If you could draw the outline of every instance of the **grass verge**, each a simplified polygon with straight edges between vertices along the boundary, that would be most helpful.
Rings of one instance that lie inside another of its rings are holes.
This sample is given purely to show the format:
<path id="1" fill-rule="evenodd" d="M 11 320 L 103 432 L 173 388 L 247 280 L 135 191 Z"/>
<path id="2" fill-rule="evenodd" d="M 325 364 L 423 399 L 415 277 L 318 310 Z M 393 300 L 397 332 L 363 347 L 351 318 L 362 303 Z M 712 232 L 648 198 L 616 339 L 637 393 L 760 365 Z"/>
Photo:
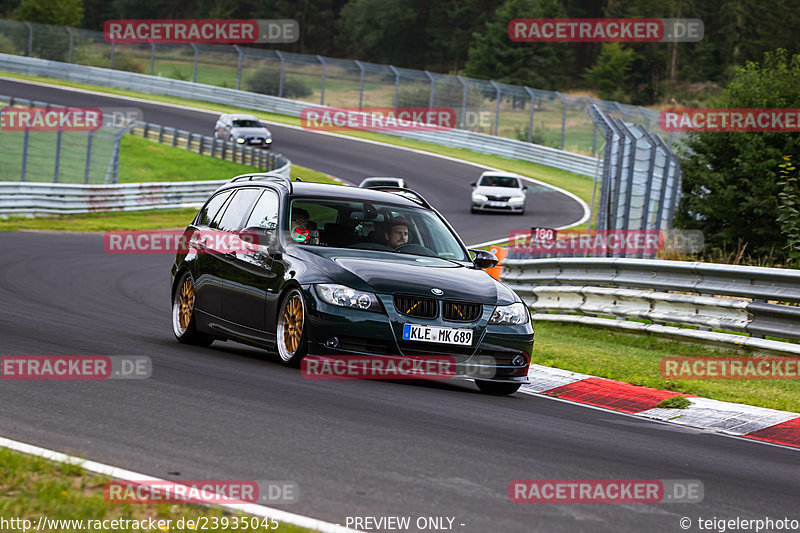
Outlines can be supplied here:
<path id="1" fill-rule="evenodd" d="M 533 363 L 560 368 L 638 385 L 720 400 L 800 413 L 800 381 L 784 380 L 687 380 L 669 381 L 661 377 L 659 362 L 664 357 L 687 357 L 742 356 L 748 354 L 743 350 L 681 342 L 647 333 L 638 334 L 571 324 L 563 324 L 548 322 L 535 322 L 536 340 L 533 352 Z"/>
<path id="2" fill-rule="evenodd" d="M 46 530 L 65 532 L 78 532 L 92 529 L 99 530 L 104 528 L 88 528 L 87 520 L 107 520 L 122 519 L 142 521 L 152 518 L 156 521 L 163 520 L 161 525 L 170 527 L 159 527 L 152 532 L 197 532 L 196 528 L 177 528 L 179 519 L 194 520 L 204 516 L 210 523 L 214 519 L 228 519 L 228 525 L 234 516 L 251 518 L 243 513 L 234 513 L 222 508 L 201 505 L 179 504 L 120 504 L 107 502 L 104 496 L 103 486 L 112 479 L 86 471 L 76 464 L 57 463 L 35 456 L 24 454 L 5 448 L 0 449 L 0 516 L 7 521 L 13 519 L 30 520 L 35 528 L 41 516 L 51 520 L 83 520 L 82 528 L 73 523 L 54 528 L 52 522 Z M 265 527 L 235 529 L 239 532 L 307 533 L 313 530 L 280 523 L 276 530 Z M 140 531 L 138 527 L 116 527 L 113 531 Z M 234 531 L 232 527 L 218 527 L 216 531 Z M 11 526 L 9 531 L 23 528 Z"/>
<path id="3" fill-rule="evenodd" d="M 538 164 L 480 153 L 464 149 L 450 148 L 426 142 L 402 139 L 387 135 L 369 132 L 341 132 L 346 135 L 453 157 L 517 173 L 537 179 L 572 192 L 589 204 L 591 200 L 593 180 L 587 177 Z M 62 86 L 96 91 L 116 95 L 147 99 L 153 101 L 206 109 L 221 113 L 254 113 L 261 119 L 289 125 L 300 126 L 299 118 L 252 110 L 244 108 L 174 97 L 143 93 L 94 85 L 0 71 L 0 74 L 6 77 L 52 84 Z"/>

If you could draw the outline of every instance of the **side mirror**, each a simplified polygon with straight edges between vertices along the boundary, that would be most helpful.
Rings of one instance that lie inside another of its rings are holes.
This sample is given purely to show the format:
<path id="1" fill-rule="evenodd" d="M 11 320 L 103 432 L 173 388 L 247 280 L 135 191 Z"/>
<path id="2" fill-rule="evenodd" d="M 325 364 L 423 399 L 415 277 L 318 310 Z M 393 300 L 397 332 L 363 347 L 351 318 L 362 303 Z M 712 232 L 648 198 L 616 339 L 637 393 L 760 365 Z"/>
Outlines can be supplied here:
<path id="1" fill-rule="evenodd" d="M 477 183 L 478 182 L 472 181 L 470 185 L 473 187 L 476 187 Z"/>
<path id="2" fill-rule="evenodd" d="M 239 238 L 244 241 L 254 245 L 263 246 L 269 246 L 273 243 L 275 230 L 261 227 L 262 226 L 251 226 L 244 229 L 239 232 Z"/>
<path id="3" fill-rule="evenodd" d="M 493 253 L 484 250 L 470 249 L 469 251 L 474 253 L 473 263 L 477 268 L 481 269 L 485 269 L 492 268 L 497 265 L 498 261 L 497 257 Z"/>
<path id="4" fill-rule="evenodd" d="M 526 185 L 524 185 L 522 189 L 523 191 L 527 191 L 528 190 L 528 186 Z"/>

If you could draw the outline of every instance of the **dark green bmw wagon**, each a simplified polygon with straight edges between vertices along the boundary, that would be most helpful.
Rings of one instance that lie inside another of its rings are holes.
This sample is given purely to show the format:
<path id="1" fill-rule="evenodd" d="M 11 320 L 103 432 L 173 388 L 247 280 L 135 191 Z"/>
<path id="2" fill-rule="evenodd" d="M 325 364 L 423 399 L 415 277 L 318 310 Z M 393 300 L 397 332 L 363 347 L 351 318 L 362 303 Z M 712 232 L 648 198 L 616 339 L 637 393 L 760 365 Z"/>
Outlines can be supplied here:
<path id="1" fill-rule="evenodd" d="M 534 334 L 528 309 L 514 292 L 482 270 L 497 264 L 493 253 L 467 249 L 448 222 L 418 194 L 406 188 L 369 189 L 298 182 L 270 173 L 238 176 L 216 190 L 184 232 L 187 247 L 179 251 L 172 269 L 172 326 L 179 342 L 207 346 L 215 340 L 233 340 L 277 352 L 283 363 L 298 367 L 304 357 L 363 355 L 392 358 L 450 357 L 455 362 L 455 377 L 473 379 L 480 390 L 494 394 L 512 394 L 526 383 Z"/>

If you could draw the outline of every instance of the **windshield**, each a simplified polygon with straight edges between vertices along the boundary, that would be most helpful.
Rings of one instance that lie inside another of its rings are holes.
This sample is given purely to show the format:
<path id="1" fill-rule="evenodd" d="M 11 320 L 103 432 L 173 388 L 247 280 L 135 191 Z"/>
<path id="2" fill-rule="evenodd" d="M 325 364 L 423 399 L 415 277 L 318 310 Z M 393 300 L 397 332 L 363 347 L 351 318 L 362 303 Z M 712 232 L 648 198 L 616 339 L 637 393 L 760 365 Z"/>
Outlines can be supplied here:
<path id="1" fill-rule="evenodd" d="M 250 119 L 237 119 L 233 121 L 233 127 L 262 127 L 260 123 L 256 120 Z"/>
<path id="2" fill-rule="evenodd" d="M 482 186 L 503 187 L 515 188 L 519 188 L 519 182 L 516 177 L 504 176 L 484 176 L 478 185 Z"/>
<path id="3" fill-rule="evenodd" d="M 423 209 L 353 200 L 301 198 L 292 201 L 289 225 L 290 238 L 297 243 L 303 245 L 349 248 L 401 253 L 462 261 L 470 260 L 452 232 L 434 212 Z"/>

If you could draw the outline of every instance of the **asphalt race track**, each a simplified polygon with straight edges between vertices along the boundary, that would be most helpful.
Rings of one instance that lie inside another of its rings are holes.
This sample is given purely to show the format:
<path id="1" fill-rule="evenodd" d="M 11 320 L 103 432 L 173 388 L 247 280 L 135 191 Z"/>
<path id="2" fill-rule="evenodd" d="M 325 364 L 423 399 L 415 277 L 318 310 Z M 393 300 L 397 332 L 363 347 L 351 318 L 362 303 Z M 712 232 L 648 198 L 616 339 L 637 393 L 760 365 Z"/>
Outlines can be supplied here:
<path id="1" fill-rule="evenodd" d="M 167 479 L 264 479 L 297 481 L 301 502 L 281 508 L 344 524 L 345 516 L 451 516 L 462 532 L 610 532 L 677 531 L 680 517 L 777 517 L 795 507 L 800 488 L 797 451 L 633 418 L 536 396 L 492 397 L 481 395 L 470 382 L 392 382 L 349 380 L 308 380 L 261 351 L 232 343 L 217 343 L 206 349 L 187 347 L 174 341 L 170 326 L 168 269 L 173 258 L 165 255 L 106 255 L 100 234 L 5 233 L 0 233 L 0 354 L 73 355 L 149 355 L 153 360 L 153 377 L 143 380 L 75 381 L 0 381 L 0 435 Z M 706 488 L 702 504 L 513 504 L 506 495 L 511 480 L 535 478 L 700 479 Z"/>
<path id="2" fill-rule="evenodd" d="M 471 184 L 484 170 L 477 166 L 390 147 L 285 127 L 269 125 L 274 139 L 274 150 L 287 156 L 293 163 L 357 183 L 367 176 L 397 176 L 405 179 L 409 187 L 422 193 L 430 203 L 444 215 L 468 244 L 490 241 L 507 236 L 513 230 L 533 227 L 560 227 L 575 223 L 583 217 L 583 209 L 575 200 L 549 188 L 533 185 L 529 188 L 526 215 L 486 214 L 474 215 L 469 212 Z M 18 97 L 62 105 L 89 107 L 136 107 L 142 110 L 145 121 L 208 135 L 212 134 L 216 114 L 169 107 L 152 103 L 137 102 L 0 79 L 0 95 Z"/>
<path id="3" fill-rule="evenodd" d="M 289 480 L 299 483 L 300 501 L 281 509 L 343 524 L 347 516 L 452 516 L 456 532 L 678 532 L 681 517 L 689 517 L 696 532 L 698 518 L 784 518 L 800 495 L 799 456 L 795 450 L 634 418 L 540 396 L 491 397 L 478 393 L 472 382 L 418 381 L 310 380 L 276 362 L 276 357 L 235 343 L 215 343 L 209 348 L 194 348 L 175 343 L 170 326 L 168 255 L 108 255 L 101 234 L 0 232 L 0 355 L 147 355 L 153 359 L 153 376 L 145 380 L 0 380 L 0 435 L 167 479 L 215 479 Z M 512 479 L 698 479 L 705 485 L 705 499 L 699 504 L 631 503 L 514 504 L 507 497 Z M 301 165 L 324 164 L 326 149 L 335 154 L 334 141 L 320 136 L 321 150 L 311 149 L 307 158 L 278 146 Z M 407 180 L 421 180 L 420 161 L 433 159 L 397 152 L 388 163 L 410 162 Z M 363 144 L 349 160 L 349 165 L 368 165 Z M 466 239 L 481 239 L 481 233 L 467 234 L 474 225 L 460 228 Z M 435 160 L 445 168 L 453 170 L 455 163 Z M 27 97 L 55 100 L 31 92 Z M 0 94 L 10 94 L 3 82 Z M 501 216 L 475 220 L 504 220 Z"/>

